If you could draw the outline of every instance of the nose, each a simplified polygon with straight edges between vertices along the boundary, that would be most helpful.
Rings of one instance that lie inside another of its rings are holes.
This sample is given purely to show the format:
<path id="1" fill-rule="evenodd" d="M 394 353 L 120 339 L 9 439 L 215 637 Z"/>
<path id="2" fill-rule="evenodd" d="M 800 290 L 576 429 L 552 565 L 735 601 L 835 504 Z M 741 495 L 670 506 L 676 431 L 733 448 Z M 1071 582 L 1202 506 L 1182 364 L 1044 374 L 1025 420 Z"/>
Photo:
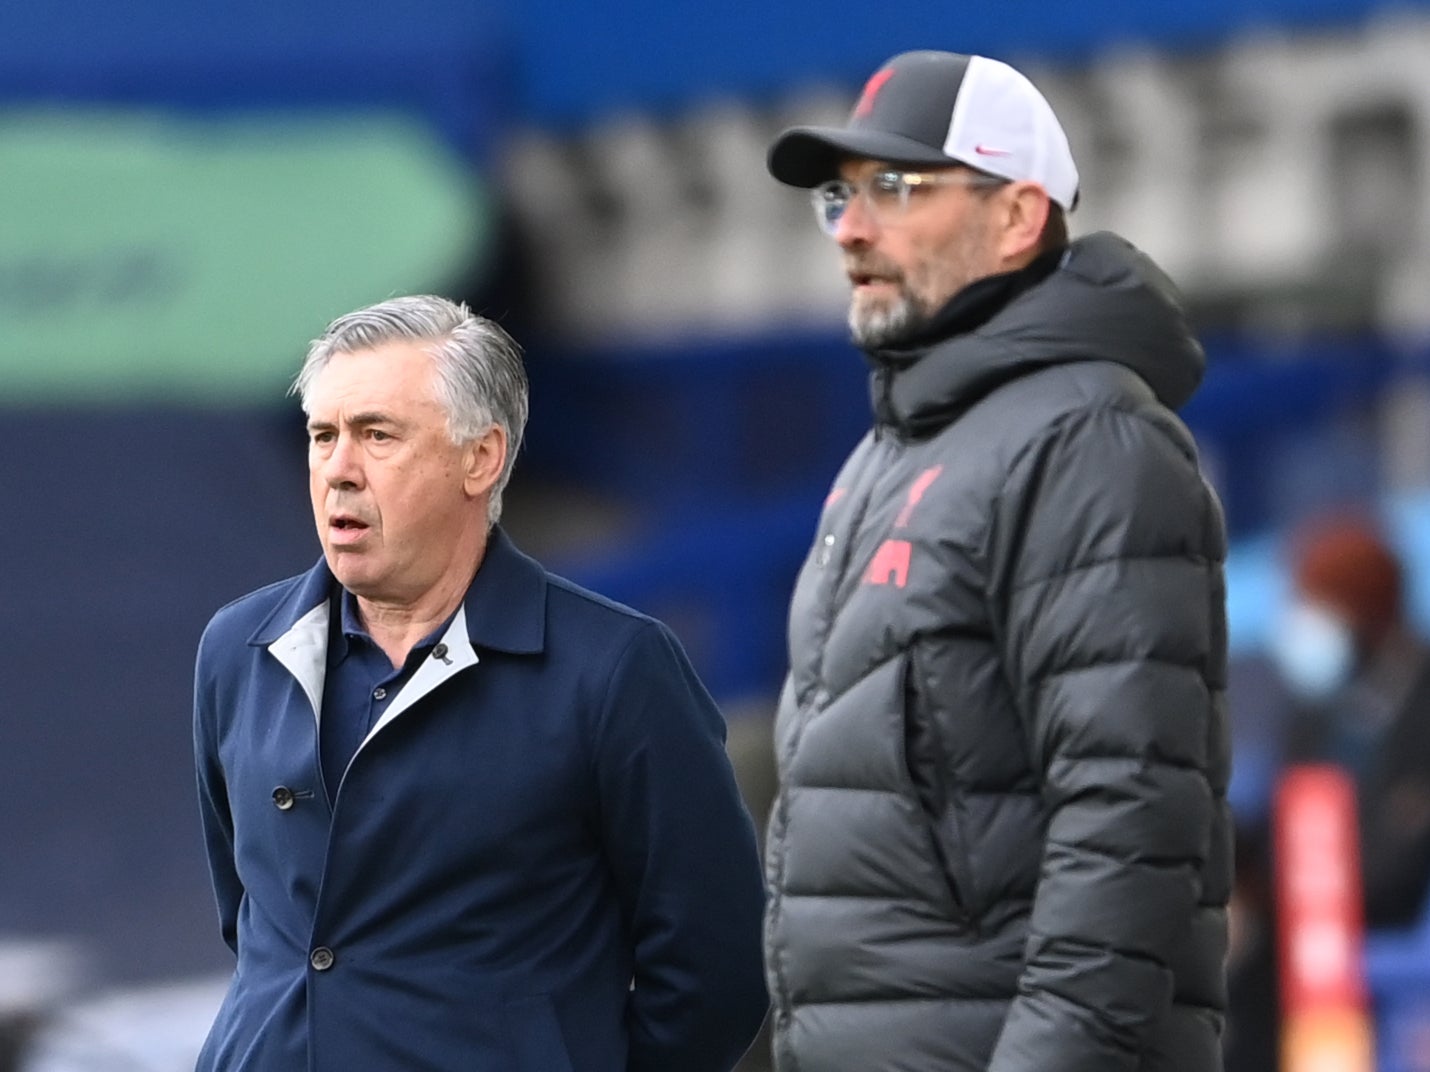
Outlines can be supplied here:
<path id="1" fill-rule="evenodd" d="M 866 246 L 872 243 L 877 237 L 879 229 L 875 215 L 865 195 L 862 190 L 849 200 L 836 223 L 832 237 L 840 247 L 847 249 L 858 246 Z"/>
<path id="2" fill-rule="evenodd" d="M 319 474 L 328 486 L 335 489 L 361 487 L 362 479 L 361 457 L 355 438 L 345 433 L 339 433 L 336 437 L 329 451 L 318 460 Z"/>

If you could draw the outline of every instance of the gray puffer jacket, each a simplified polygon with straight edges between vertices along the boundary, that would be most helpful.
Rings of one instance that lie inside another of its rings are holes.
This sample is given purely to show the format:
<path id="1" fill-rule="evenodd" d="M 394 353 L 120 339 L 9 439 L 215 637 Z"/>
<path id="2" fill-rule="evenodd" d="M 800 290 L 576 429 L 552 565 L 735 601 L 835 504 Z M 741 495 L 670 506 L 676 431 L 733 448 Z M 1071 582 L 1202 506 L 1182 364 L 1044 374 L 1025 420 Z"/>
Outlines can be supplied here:
<path id="1" fill-rule="evenodd" d="M 876 424 L 839 473 L 791 604 L 791 668 L 777 715 L 776 742 L 782 785 L 768 831 L 766 940 L 780 1072 L 1208 1072 L 1219 1069 L 1231 852 L 1225 708 L 1224 526 L 1216 499 L 1200 475 L 1192 438 L 1172 412 L 1199 384 L 1204 361 L 1165 275 L 1118 237 L 1101 233 L 1074 243 L 1063 259 L 1020 287 L 986 280 L 954 301 L 965 306 L 981 286 L 986 314 L 923 351 L 873 355 Z"/>

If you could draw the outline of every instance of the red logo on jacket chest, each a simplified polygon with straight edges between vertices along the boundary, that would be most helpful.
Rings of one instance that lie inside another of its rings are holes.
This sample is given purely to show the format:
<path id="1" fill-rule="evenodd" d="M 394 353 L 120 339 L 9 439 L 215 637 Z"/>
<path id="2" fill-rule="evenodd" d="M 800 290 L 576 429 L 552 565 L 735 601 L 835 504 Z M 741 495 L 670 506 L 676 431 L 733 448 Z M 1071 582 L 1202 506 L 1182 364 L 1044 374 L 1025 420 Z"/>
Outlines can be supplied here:
<path id="1" fill-rule="evenodd" d="M 911 558 L 912 546 L 908 541 L 891 539 L 881 544 L 870 563 L 864 579 L 868 584 L 883 585 L 892 582 L 895 586 L 901 588 L 906 586 Z"/>
<path id="2" fill-rule="evenodd" d="M 907 583 L 912 554 L 912 543 L 902 539 L 887 539 L 878 548 L 864 577 L 864 583 L 879 585 L 892 584 L 902 589 Z M 907 493 L 904 505 L 894 522 L 894 530 L 906 528 L 914 510 L 930 487 L 940 475 L 943 467 L 939 465 L 925 470 L 913 481 Z"/>

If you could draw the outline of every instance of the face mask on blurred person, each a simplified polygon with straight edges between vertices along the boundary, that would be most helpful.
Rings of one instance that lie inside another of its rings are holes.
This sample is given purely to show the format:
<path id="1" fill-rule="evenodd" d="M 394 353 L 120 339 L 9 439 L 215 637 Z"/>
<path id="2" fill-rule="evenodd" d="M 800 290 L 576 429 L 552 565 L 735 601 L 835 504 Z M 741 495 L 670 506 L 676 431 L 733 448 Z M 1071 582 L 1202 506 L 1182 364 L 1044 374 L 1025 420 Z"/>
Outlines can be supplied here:
<path id="1" fill-rule="evenodd" d="M 1271 640 L 1270 653 L 1289 688 L 1303 700 L 1324 700 L 1349 682 L 1354 668 L 1355 649 L 1352 631 L 1340 617 L 1325 607 L 1298 601 L 1287 610 Z"/>

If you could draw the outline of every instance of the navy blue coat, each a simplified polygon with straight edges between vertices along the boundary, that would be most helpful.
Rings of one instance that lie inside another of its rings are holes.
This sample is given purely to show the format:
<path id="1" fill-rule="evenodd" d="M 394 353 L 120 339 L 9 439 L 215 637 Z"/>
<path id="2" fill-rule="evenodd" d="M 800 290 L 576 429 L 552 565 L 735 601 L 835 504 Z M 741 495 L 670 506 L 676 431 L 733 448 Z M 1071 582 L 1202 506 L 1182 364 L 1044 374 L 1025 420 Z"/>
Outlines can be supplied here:
<path id="1" fill-rule="evenodd" d="M 749 1045 L 767 1007 L 760 952 L 762 884 L 753 830 L 723 750 L 724 721 L 666 627 L 547 573 L 497 530 L 462 606 L 432 657 L 422 664 L 360 747 L 330 808 L 320 782 L 317 742 L 332 576 L 322 561 L 306 574 L 254 592 L 219 611 L 204 633 L 197 660 L 195 726 L 201 814 L 224 939 L 237 955 L 236 973 L 198 1063 L 204 1072 L 725 1072 Z"/>

